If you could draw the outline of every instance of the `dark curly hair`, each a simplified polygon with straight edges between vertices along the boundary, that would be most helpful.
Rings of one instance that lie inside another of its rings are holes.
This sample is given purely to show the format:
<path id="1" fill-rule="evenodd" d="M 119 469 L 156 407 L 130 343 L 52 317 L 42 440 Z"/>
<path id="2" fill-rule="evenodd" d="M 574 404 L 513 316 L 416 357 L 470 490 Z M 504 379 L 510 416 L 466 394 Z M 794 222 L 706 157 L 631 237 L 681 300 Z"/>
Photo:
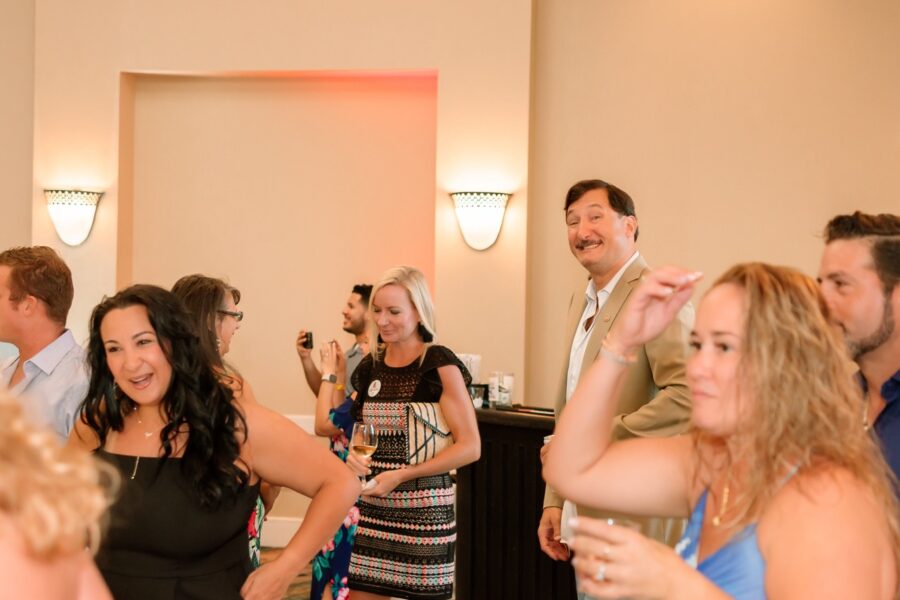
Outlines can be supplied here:
<path id="1" fill-rule="evenodd" d="M 183 304 L 174 294 L 160 287 L 149 285 L 133 285 L 104 300 L 94 308 L 90 321 L 90 337 L 88 351 L 91 374 L 89 390 L 80 412 L 80 420 L 96 433 L 103 448 L 110 430 L 122 432 L 125 416 L 136 408 L 136 404 L 116 386 L 107 364 L 106 353 L 100 331 L 103 320 L 110 311 L 138 305 L 146 308 L 149 319 L 172 370 L 171 383 L 162 401 L 162 407 L 167 423 L 160 432 L 164 461 L 172 456 L 173 443 L 180 428 L 185 424 L 189 432 L 188 441 L 180 464 L 187 481 L 191 482 L 203 507 L 213 510 L 236 499 L 238 493 L 248 484 L 249 474 L 235 463 L 239 460 L 241 437 L 246 440 L 246 420 L 233 404 L 233 391 L 219 380 L 214 367 L 206 358 Z"/>

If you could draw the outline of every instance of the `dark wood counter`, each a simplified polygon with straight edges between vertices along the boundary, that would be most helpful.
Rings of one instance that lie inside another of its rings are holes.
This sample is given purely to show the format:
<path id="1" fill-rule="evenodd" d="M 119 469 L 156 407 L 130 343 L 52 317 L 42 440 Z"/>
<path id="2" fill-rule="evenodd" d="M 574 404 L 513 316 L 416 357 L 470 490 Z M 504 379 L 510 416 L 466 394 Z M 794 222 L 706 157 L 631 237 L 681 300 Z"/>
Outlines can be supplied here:
<path id="1" fill-rule="evenodd" d="M 554 420 L 552 416 L 478 408 L 477 414 L 482 446 L 481 458 L 478 462 L 459 470 L 457 483 L 458 531 L 456 578 L 456 598 L 460 600 L 502 599 L 511 598 L 527 600 L 569 600 L 575 598 L 574 574 L 569 564 L 553 561 L 540 550 L 536 533 L 542 510 L 544 490 L 539 455 L 544 436 L 553 432 Z"/>

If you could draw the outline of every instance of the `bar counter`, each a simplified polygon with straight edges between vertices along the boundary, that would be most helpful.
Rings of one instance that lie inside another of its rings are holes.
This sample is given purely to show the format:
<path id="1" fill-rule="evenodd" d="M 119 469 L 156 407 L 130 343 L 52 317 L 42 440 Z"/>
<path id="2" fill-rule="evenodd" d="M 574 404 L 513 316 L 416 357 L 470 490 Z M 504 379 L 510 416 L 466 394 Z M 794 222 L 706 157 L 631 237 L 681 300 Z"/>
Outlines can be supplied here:
<path id="1" fill-rule="evenodd" d="M 500 599 L 542 600 L 569 600 L 575 598 L 574 574 L 569 563 L 553 561 L 540 550 L 536 532 L 542 511 L 544 490 L 539 453 L 544 437 L 553 432 L 554 422 L 553 415 L 490 409 L 477 409 L 476 414 L 481 437 L 482 450 L 480 460 L 459 470 L 457 484 L 457 518 L 458 526 L 456 599 L 463 600 Z"/>

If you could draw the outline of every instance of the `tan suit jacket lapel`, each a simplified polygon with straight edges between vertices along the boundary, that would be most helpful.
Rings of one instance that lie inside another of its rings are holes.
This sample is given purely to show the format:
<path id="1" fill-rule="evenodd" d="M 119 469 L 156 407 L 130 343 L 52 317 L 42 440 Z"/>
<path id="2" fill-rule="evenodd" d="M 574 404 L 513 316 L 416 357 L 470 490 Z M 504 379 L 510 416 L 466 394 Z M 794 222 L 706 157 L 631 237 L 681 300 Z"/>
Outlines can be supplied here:
<path id="1" fill-rule="evenodd" d="M 635 260 L 626 270 L 597 316 L 593 331 L 586 348 L 580 374 L 581 379 L 598 356 L 603 341 L 630 294 L 639 282 L 642 274 L 647 268 L 647 264 L 639 255 Z"/>
<path id="2" fill-rule="evenodd" d="M 585 291 L 588 282 L 585 282 L 580 290 L 575 290 L 572 295 L 569 308 L 565 330 L 567 343 L 566 347 L 567 351 L 566 360 L 564 361 L 561 380 L 555 403 L 555 412 L 557 419 L 565 406 L 569 361 L 568 357 L 571 355 L 571 345 L 580 322 L 586 304 Z"/>

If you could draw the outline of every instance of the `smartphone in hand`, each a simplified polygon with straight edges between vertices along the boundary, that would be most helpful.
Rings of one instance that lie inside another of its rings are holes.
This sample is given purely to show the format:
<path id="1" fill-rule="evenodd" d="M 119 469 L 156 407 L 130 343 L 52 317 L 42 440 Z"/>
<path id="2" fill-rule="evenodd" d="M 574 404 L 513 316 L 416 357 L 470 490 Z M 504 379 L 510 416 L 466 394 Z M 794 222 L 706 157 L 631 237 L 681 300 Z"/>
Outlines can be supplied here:
<path id="1" fill-rule="evenodd" d="M 303 345 L 304 348 L 312 350 L 314 348 L 313 335 L 312 331 L 308 331 L 304 340 Z"/>

